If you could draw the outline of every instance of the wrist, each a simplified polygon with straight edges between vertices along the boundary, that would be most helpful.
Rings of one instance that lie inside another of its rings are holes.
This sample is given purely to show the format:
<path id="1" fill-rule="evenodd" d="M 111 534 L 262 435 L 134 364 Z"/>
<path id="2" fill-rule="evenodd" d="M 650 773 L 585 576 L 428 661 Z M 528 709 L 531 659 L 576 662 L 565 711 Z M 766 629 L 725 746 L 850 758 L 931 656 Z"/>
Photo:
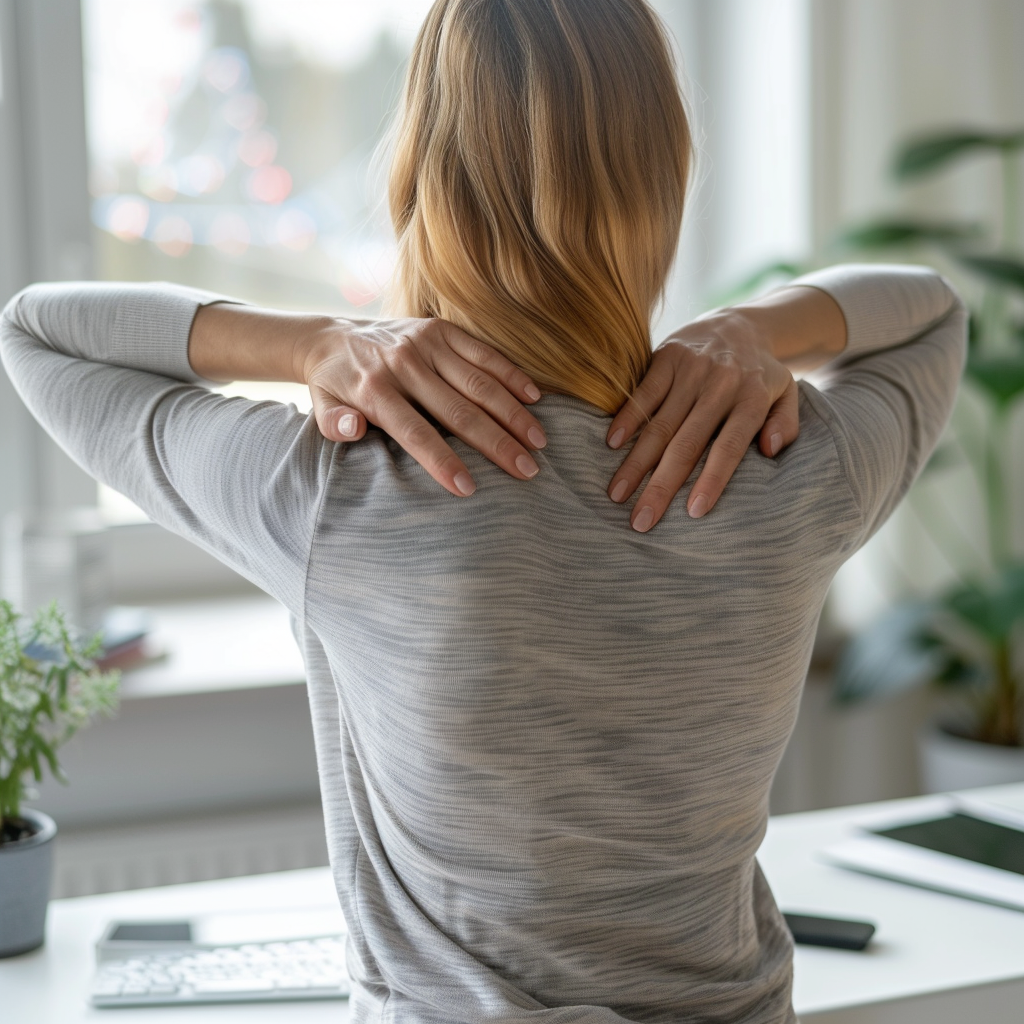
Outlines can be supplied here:
<path id="1" fill-rule="evenodd" d="M 340 338 L 353 328 L 352 324 L 344 319 L 325 316 L 318 316 L 310 320 L 294 337 L 292 354 L 293 380 L 297 383 L 308 385 L 313 372 L 337 347 Z"/>
<path id="2" fill-rule="evenodd" d="M 773 354 L 772 323 L 755 307 L 739 305 L 718 308 L 708 312 L 666 339 L 704 351 L 725 348 L 731 351 L 738 348 Z"/>

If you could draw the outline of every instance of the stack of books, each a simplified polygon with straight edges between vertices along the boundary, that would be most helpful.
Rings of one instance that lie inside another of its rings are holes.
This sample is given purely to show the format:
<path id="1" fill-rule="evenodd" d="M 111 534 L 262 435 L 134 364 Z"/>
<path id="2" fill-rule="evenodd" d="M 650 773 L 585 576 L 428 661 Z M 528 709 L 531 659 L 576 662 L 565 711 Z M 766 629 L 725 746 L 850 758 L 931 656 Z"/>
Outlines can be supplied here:
<path id="1" fill-rule="evenodd" d="M 115 606 L 107 611 L 104 617 L 102 631 L 102 649 L 95 659 L 97 666 L 104 671 L 116 670 L 127 671 L 157 661 L 166 656 L 164 652 L 154 647 L 151 635 L 153 617 L 146 608 Z"/>

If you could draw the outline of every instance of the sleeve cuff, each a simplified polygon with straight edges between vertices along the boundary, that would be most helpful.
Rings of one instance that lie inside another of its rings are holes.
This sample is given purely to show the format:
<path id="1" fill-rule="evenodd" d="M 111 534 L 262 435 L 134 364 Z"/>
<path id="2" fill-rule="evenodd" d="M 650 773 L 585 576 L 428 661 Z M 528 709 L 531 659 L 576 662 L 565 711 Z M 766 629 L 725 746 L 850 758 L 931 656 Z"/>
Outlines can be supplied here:
<path id="1" fill-rule="evenodd" d="M 817 287 L 830 295 L 841 308 L 847 325 L 847 347 L 834 362 L 839 363 L 907 341 L 928 329 L 948 313 L 956 301 L 956 294 L 941 275 L 929 267 L 889 264 L 844 264 L 809 273 L 793 280 L 790 284 Z"/>
<path id="2" fill-rule="evenodd" d="M 146 370 L 190 383 L 217 384 L 196 374 L 189 363 L 188 346 L 192 323 L 200 307 L 217 302 L 239 303 L 239 300 L 183 285 L 164 283 L 157 285 L 123 285 L 112 333 L 109 361 Z"/>

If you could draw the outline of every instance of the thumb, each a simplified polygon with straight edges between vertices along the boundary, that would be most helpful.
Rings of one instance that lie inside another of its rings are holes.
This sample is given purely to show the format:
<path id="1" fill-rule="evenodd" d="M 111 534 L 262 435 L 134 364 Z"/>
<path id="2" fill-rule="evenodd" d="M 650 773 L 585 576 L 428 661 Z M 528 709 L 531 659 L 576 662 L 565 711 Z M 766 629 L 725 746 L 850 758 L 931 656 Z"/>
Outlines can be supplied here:
<path id="1" fill-rule="evenodd" d="M 772 406 L 764 425 L 760 431 L 759 446 L 764 455 L 773 457 L 794 442 L 799 435 L 799 393 L 795 379 L 790 381 L 785 390 Z"/>
<path id="2" fill-rule="evenodd" d="M 364 416 L 357 410 L 340 402 L 337 398 L 318 388 L 311 388 L 314 415 L 321 433 L 327 440 L 338 442 L 352 442 L 360 439 L 365 435 L 367 423 Z"/>

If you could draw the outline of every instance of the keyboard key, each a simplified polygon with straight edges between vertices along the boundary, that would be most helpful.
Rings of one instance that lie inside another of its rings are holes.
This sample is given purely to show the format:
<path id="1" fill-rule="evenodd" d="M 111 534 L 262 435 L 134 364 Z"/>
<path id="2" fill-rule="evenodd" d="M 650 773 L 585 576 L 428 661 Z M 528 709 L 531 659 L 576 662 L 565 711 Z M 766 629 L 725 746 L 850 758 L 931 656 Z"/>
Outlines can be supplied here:
<path id="1" fill-rule="evenodd" d="M 226 994 L 239 994 L 251 992 L 266 992 L 273 991 L 275 986 L 272 980 L 253 977 L 243 977 L 239 978 L 213 978 L 195 982 L 192 986 L 194 992 L 201 995 Z"/>

